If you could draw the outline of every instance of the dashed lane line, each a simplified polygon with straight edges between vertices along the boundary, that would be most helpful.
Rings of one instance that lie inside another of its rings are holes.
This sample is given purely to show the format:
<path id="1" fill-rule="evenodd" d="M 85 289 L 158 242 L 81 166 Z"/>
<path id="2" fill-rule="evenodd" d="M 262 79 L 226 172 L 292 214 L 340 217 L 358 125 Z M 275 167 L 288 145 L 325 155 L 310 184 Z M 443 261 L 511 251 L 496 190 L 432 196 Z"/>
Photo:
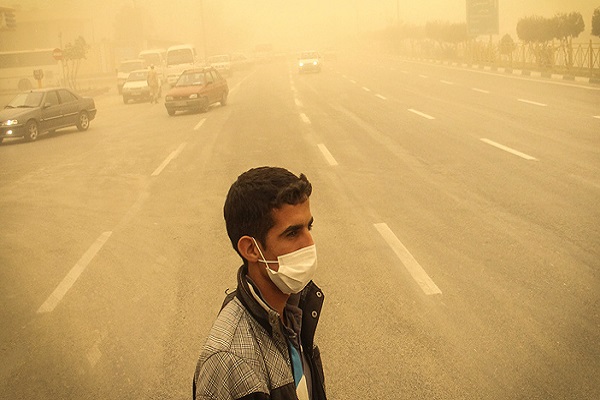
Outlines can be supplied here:
<path id="1" fill-rule="evenodd" d="M 152 176 L 158 176 L 167 165 L 180 154 L 183 149 L 186 145 L 187 143 L 184 142 L 164 160 L 162 164 L 152 173 Z"/>
<path id="2" fill-rule="evenodd" d="M 326 160 L 331 166 L 335 166 L 339 164 L 337 162 L 335 159 L 329 151 L 324 144 L 318 144 L 318 147 L 322 153 Z"/>
<path id="3" fill-rule="evenodd" d="M 541 103 L 534 101 L 523 99 L 518 99 L 518 101 L 528 104 L 544 107 L 548 106 L 546 105 L 548 104 Z"/>
<path id="4" fill-rule="evenodd" d="M 493 141 L 486 138 L 480 138 L 481 141 L 497 148 L 503 150 L 512 154 L 520 157 L 527 160 L 534 161 L 539 161 L 534 157 L 526 154 L 506 146 Z"/>
<path id="5" fill-rule="evenodd" d="M 38 309 L 36 313 L 45 313 L 52 312 L 54 309 L 77 280 L 81 274 L 107 241 L 112 234 L 112 230 L 101 234 L 98 238 L 83 255 L 72 268 L 46 300 Z"/>
<path id="6" fill-rule="evenodd" d="M 424 118 L 431 120 L 435 119 L 435 118 L 429 115 L 422 112 L 418 111 L 414 109 L 408 109 L 408 111 L 409 111 Z"/>
<path id="7" fill-rule="evenodd" d="M 421 288 L 426 295 L 440 294 L 442 293 L 438 286 L 433 281 L 412 255 L 391 230 L 386 223 L 376 223 L 374 226 L 386 242 L 392 249 L 400 260 L 409 273 Z"/>

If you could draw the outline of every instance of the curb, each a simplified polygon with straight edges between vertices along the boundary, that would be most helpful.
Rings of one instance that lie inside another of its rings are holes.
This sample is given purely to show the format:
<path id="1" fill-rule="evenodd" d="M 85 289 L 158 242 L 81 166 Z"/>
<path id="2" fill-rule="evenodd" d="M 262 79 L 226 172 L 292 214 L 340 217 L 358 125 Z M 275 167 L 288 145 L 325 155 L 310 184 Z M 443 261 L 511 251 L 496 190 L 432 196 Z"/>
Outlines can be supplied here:
<path id="1" fill-rule="evenodd" d="M 575 76 L 571 74 L 556 74 L 548 72 L 532 71 L 524 69 L 516 69 L 508 67 L 499 67 L 475 64 L 471 64 L 458 62 L 443 61 L 432 59 L 410 58 L 404 58 L 413 61 L 421 61 L 450 66 L 474 69 L 478 69 L 486 71 L 504 73 L 518 76 L 539 77 L 560 80 L 572 81 L 581 83 L 600 84 L 600 77 L 589 77 Z"/>

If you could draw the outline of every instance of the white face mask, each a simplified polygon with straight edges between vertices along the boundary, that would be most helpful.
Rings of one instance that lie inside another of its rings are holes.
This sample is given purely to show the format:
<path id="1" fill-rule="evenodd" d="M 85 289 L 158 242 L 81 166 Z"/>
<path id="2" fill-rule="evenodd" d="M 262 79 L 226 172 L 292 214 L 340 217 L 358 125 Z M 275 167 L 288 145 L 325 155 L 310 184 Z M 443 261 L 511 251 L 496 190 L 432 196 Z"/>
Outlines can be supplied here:
<path id="1" fill-rule="evenodd" d="M 258 261 L 264 263 L 271 281 L 285 294 L 298 293 L 313 279 L 317 266 L 317 258 L 316 247 L 314 244 L 290 253 L 278 256 L 276 261 L 270 261 L 266 260 L 256 240 L 253 238 L 256 245 L 263 260 Z M 279 264 L 279 269 L 275 271 L 269 268 L 267 264 Z"/>

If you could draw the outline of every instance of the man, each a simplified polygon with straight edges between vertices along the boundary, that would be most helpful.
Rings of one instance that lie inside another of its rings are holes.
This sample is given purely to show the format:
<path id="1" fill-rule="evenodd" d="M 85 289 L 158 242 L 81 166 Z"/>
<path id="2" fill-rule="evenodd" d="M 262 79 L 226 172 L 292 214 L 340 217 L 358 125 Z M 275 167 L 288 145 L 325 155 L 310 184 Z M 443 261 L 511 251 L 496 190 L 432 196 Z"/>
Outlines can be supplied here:
<path id="1" fill-rule="evenodd" d="M 158 103 L 157 99 L 158 97 L 159 81 L 157 73 L 154 68 L 154 65 L 150 65 L 150 69 L 148 72 L 147 83 L 149 87 L 150 91 L 150 102 L 153 103 Z"/>
<path id="2" fill-rule="evenodd" d="M 316 252 L 311 233 L 313 219 L 310 209 L 311 184 L 303 174 L 297 176 L 283 168 L 261 167 L 244 172 L 231 186 L 224 204 L 224 216 L 228 235 L 234 248 L 241 257 L 244 264 L 237 271 L 238 288 L 227 296 L 198 360 L 193 383 L 193 398 L 199 400 L 243 399 L 248 400 L 319 400 L 326 399 L 324 378 L 319 349 L 313 341 L 324 297 L 321 291 L 312 281 L 316 267 Z"/>

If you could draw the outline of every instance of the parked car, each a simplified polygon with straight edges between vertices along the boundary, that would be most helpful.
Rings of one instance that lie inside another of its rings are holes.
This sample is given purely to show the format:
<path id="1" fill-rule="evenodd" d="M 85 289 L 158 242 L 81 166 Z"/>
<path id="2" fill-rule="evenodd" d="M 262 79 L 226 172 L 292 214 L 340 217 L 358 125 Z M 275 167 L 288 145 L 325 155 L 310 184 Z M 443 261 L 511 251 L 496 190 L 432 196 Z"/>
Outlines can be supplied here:
<path id="1" fill-rule="evenodd" d="M 207 62 L 208 65 L 213 67 L 220 72 L 223 76 L 231 76 L 233 71 L 232 66 L 231 57 L 225 53 L 221 55 L 216 55 L 208 57 Z"/>
<path id="2" fill-rule="evenodd" d="M 23 137 L 28 141 L 35 141 L 41 133 L 54 131 L 65 127 L 76 126 L 79 131 L 86 131 L 89 127 L 90 121 L 94 119 L 97 111 L 94 100 L 88 97 L 82 97 L 68 88 L 49 88 L 45 89 L 37 89 L 17 94 L 0 112 L 0 144 L 4 138 L 17 137 Z"/>
<path id="3" fill-rule="evenodd" d="M 322 60 L 318 52 L 314 51 L 306 51 L 301 53 L 298 59 L 298 67 L 300 73 L 312 71 L 317 72 L 321 71 Z"/>
<path id="4" fill-rule="evenodd" d="M 142 59 L 135 59 L 129 60 L 122 61 L 117 69 L 117 85 L 118 93 L 122 95 L 122 88 L 128 77 L 131 71 L 143 69 L 146 67 L 145 61 Z"/>
<path id="5" fill-rule="evenodd" d="M 148 77 L 148 71 L 146 68 L 141 70 L 137 70 L 130 72 L 129 76 L 122 89 L 123 102 L 126 104 L 131 100 L 140 101 L 150 101 L 151 99 L 150 89 L 147 81 Z M 162 95 L 161 85 L 159 83 L 158 90 L 158 98 Z"/>
<path id="6" fill-rule="evenodd" d="M 211 104 L 219 102 L 222 106 L 226 105 L 229 90 L 227 82 L 215 68 L 211 67 L 188 69 L 181 74 L 174 87 L 169 90 L 165 95 L 165 106 L 169 115 L 174 115 L 176 111 L 191 111 L 206 112 Z"/>

